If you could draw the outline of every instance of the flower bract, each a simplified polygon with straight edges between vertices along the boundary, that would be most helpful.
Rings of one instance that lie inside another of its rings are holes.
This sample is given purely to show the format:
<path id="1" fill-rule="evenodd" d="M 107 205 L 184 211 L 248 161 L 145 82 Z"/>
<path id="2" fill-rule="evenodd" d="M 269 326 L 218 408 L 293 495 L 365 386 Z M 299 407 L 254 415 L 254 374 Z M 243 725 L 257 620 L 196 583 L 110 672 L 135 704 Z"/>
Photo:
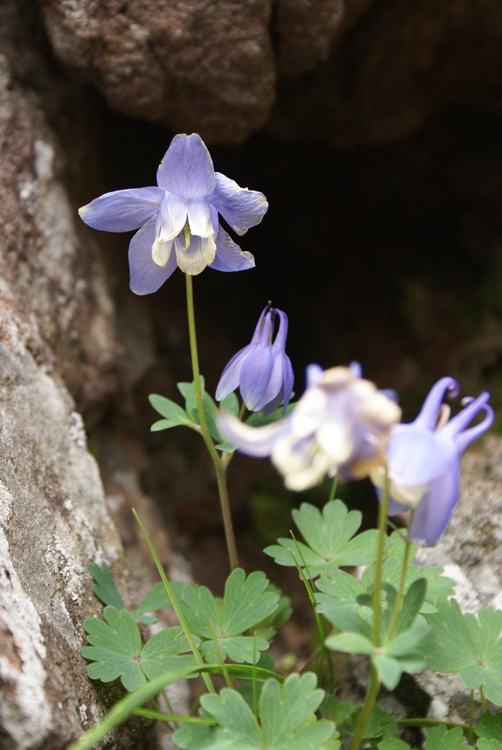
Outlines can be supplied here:
<path id="1" fill-rule="evenodd" d="M 156 291 L 178 267 L 188 275 L 198 275 L 208 266 L 221 271 L 238 271 L 254 267 L 254 257 L 239 248 L 219 223 L 219 214 L 238 235 L 242 235 L 251 227 L 259 223 L 268 209 L 268 204 L 263 193 L 239 187 L 236 182 L 215 171 L 208 149 L 198 134 L 179 134 L 173 139 L 157 171 L 157 186 L 122 190 L 106 193 L 78 210 L 84 222 L 96 229 L 114 232 L 138 230 L 129 244 L 130 287 L 136 294 L 147 294 Z"/>
<path id="2" fill-rule="evenodd" d="M 307 389 L 291 414 L 275 424 L 254 428 L 240 422 L 230 414 L 222 413 L 220 417 L 220 428 L 225 437 L 243 452 L 255 456 L 270 456 L 273 463 L 283 475 L 288 488 L 299 491 L 320 483 L 326 474 L 333 476 L 337 474 L 343 479 L 367 477 L 371 470 L 385 461 L 385 448 L 391 426 L 400 420 L 401 411 L 394 401 L 378 390 L 374 384 L 360 377 L 360 367 L 354 364 L 349 367 L 336 367 L 325 371 L 313 364 L 307 370 Z"/>
<path id="3" fill-rule="evenodd" d="M 462 453 L 468 445 L 490 427 L 494 417 L 492 408 L 488 405 L 489 395 L 486 391 L 475 399 L 464 399 L 465 408 L 454 417 L 448 420 L 450 409 L 442 400 L 448 391 L 455 397 L 458 393 L 458 383 L 452 378 L 446 377 L 441 379 L 434 385 L 426 399 L 418 416 L 412 423 L 394 425 L 387 448 L 389 493 L 389 514 L 393 515 L 411 509 L 413 513 L 410 530 L 410 540 L 431 545 L 435 544 L 446 528 L 459 496 L 460 486 L 460 461 Z M 378 469 L 371 474 L 374 484 L 382 488 L 384 482 L 383 469 Z M 469 427 L 470 422 L 482 411 L 486 414 L 479 424 Z"/>
<path id="4" fill-rule="evenodd" d="M 271 414 L 284 400 L 284 412 L 291 397 L 294 379 L 291 363 L 285 351 L 288 326 L 288 320 L 285 312 L 272 308 L 269 304 L 262 312 L 250 343 L 236 354 L 225 367 L 216 390 L 216 399 L 219 401 L 225 398 L 238 387 L 246 407 L 251 411 L 262 411 L 264 415 Z M 275 318 L 279 320 L 279 327 L 273 341 L 274 325 Z"/>

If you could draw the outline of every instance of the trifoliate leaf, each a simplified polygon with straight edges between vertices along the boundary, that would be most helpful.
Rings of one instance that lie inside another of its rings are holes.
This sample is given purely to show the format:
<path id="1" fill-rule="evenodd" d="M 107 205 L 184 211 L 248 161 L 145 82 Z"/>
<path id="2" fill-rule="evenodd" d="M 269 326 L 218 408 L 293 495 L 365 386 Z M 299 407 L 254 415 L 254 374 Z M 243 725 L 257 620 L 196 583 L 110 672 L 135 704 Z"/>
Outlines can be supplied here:
<path id="1" fill-rule="evenodd" d="M 478 737 L 490 740 L 492 739 L 502 743 L 502 713 L 493 714 L 483 713 L 480 718 L 480 723 L 474 730 Z"/>
<path id="2" fill-rule="evenodd" d="M 308 672 L 302 678 L 297 673 L 288 677 L 282 686 L 275 680 L 268 680 L 262 689 L 256 717 L 242 696 L 235 690 L 224 688 L 219 695 L 204 695 L 201 700 L 204 711 L 216 720 L 217 727 L 194 732 L 194 726 L 183 728 L 174 733 L 173 738 L 178 747 L 188 750 L 231 750 L 260 750 L 265 747 L 270 750 L 321 750 L 334 732 L 334 725 L 330 722 L 316 720 L 314 714 L 324 696 L 324 691 L 316 689 L 316 676 Z M 330 745 L 330 750 L 340 747 L 336 742 Z"/>
<path id="3" fill-rule="evenodd" d="M 290 539 L 279 539 L 277 544 L 264 549 L 279 565 L 307 567 L 311 576 L 315 577 L 342 566 L 367 565 L 375 559 L 377 530 L 366 531 L 354 537 L 361 524 L 362 516 L 359 511 L 349 511 L 341 500 L 333 500 L 325 506 L 322 514 L 315 506 L 303 502 L 299 510 L 293 510 L 293 517 L 307 544 L 300 543 Z"/>
<path id="4" fill-rule="evenodd" d="M 425 748 L 425 750 L 460 750 L 466 743 L 461 727 L 456 727 L 447 731 L 446 725 L 442 724 L 441 725 L 431 728 L 428 733 Z"/>
<path id="5" fill-rule="evenodd" d="M 243 569 L 235 569 L 226 581 L 223 599 L 215 598 L 206 587 L 194 584 L 183 588 L 183 598 L 185 603 L 182 607 L 190 630 L 204 640 L 199 651 L 211 661 L 224 660 L 227 655 L 234 661 L 240 663 L 252 663 L 258 660 L 260 652 L 268 648 L 268 642 L 262 637 L 243 635 L 249 630 L 255 627 L 278 608 L 279 594 L 266 591 L 269 583 L 263 572 L 255 571 L 246 578 Z"/>
<path id="6" fill-rule="evenodd" d="M 170 428 L 181 425 L 193 426 L 193 422 L 182 408 L 177 404 L 169 399 L 157 394 L 150 394 L 149 399 L 150 405 L 165 418 L 154 423 L 151 428 L 151 431 L 157 431 Z"/>
<path id="7" fill-rule="evenodd" d="M 502 706 L 502 611 L 487 607 L 480 609 L 477 619 L 472 613 L 463 614 L 456 600 L 447 601 L 437 600 L 438 613 L 427 616 L 433 628 L 434 640 L 424 647 L 424 654 L 428 657 L 427 665 L 440 672 L 450 673 L 457 672 L 465 686 L 470 689 L 478 689 L 483 685 L 486 697 L 497 706 Z"/>
<path id="8" fill-rule="evenodd" d="M 99 679 L 103 682 L 110 682 L 120 677 L 122 683 L 127 690 L 132 692 L 154 676 L 195 663 L 193 655 L 177 656 L 188 649 L 188 644 L 179 627 L 170 628 L 157 634 L 143 647 L 139 629 L 131 614 L 125 610 L 120 611 L 111 605 L 104 608 L 105 622 L 98 618 L 88 618 L 83 621 L 83 626 L 88 635 L 88 640 L 91 645 L 81 649 L 82 656 L 94 662 L 88 665 L 88 675 L 93 679 Z"/>

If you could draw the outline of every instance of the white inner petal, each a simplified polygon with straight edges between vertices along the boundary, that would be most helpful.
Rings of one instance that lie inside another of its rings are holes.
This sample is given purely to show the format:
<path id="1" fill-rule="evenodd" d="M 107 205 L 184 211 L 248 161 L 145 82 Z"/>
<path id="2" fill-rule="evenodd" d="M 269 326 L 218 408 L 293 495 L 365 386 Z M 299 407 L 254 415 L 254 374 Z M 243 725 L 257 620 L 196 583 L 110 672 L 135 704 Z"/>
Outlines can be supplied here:
<path id="1" fill-rule="evenodd" d="M 165 267 L 170 257 L 172 248 L 173 242 L 172 240 L 166 241 L 161 241 L 157 240 L 153 243 L 152 250 L 152 258 L 155 263 L 160 266 Z"/>

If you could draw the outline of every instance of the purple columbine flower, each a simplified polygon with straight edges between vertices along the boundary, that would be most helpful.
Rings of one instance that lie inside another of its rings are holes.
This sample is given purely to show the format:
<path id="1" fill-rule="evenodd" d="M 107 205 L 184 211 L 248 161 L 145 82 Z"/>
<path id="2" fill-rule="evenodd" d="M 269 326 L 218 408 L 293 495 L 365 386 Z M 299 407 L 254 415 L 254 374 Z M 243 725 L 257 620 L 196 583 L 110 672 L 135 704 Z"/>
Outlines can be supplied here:
<path id="1" fill-rule="evenodd" d="M 238 387 L 245 405 L 251 412 L 263 411 L 264 416 L 270 414 L 284 401 L 284 412 L 288 406 L 293 387 L 294 377 L 290 360 L 285 351 L 288 326 L 288 319 L 285 313 L 271 307 L 270 302 L 262 312 L 250 344 L 239 351 L 225 367 L 216 390 L 216 399 L 220 401 L 225 398 Z M 279 327 L 273 341 L 274 319 L 279 317 Z"/>
<path id="2" fill-rule="evenodd" d="M 219 271 L 238 271 L 254 267 L 254 257 L 241 249 L 220 226 L 218 214 L 222 216 L 238 235 L 243 235 L 251 227 L 259 223 L 268 209 L 268 203 L 262 193 L 239 187 L 236 182 L 215 171 L 208 149 L 198 134 L 187 135 L 181 134 L 174 137 L 157 171 L 157 187 L 120 190 L 104 194 L 79 210 L 79 214 L 85 223 L 96 229 L 114 232 L 122 232 L 139 229 L 131 240 L 129 247 L 130 283 L 132 291 L 138 294 L 153 293 L 164 283 L 178 266 L 185 274 L 196 275 L 202 272 L 207 265 Z"/>
<path id="3" fill-rule="evenodd" d="M 435 544 L 446 529 L 459 496 L 460 486 L 460 463 L 461 455 L 468 445 L 491 426 L 494 416 L 492 408 L 487 403 L 490 397 L 486 391 L 477 398 L 464 399 L 465 409 L 448 421 L 451 408 L 442 402 L 448 390 L 453 397 L 458 396 L 459 386 L 453 378 L 444 377 L 435 384 L 427 397 L 417 418 L 412 423 L 394 425 L 387 448 L 389 491 L 389 516 L 412 509 L 413 515 L 410 531 L 410 540 L 431 545 Z M 383 488 L 384 470 L 380 469 L 370 475 L 378 487 Z M 478 425 L 468 428 L 469 423 L 481 412 L 485 412 L 485 417 Z"/>
<path id="4" fill-rule="evenodd" d="M 322 481 L 325 475 L 358 478 L 366 477 L 374 467 L 385 462 L 385 449 L 391 426 L 400 419 L 401 411 L 395 402 L 377 389 L 374 384 L 360 377 L 360 367 L 355 363 L 348 367 L 336 367 L 323 372 L 319 366 L 312 365 L 307 368 L 307 389 L 290 415 L 274 424 L 256 428 L 244 424 L 228 413 L 221 413 L 219 423 L 222 434 L 243 452 L 258 457 L 270 456 L 276 468 L 283 474 L 287 488 L 299 491 L 312 487 Z"/>

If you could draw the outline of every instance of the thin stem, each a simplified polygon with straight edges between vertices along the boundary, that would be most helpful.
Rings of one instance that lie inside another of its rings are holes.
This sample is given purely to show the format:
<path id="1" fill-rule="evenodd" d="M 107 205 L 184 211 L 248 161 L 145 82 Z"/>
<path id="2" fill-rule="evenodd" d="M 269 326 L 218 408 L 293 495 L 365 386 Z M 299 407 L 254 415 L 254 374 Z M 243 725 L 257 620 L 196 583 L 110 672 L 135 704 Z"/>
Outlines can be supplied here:
<path id="1" fill-rule="evenodd" d="M 387 514 L 389 494 L 388 477 L 386 472 L 385 476 L 383 492 L 379 507 L 378 526 L 378 538 L 375 577 L 373 603 L 373 617 L 372 640 L 374 647 L 380 647 L 380 625 L 381 605 L 380 601 L 382 572 L 383 567 L 387 519 Z"/>
<path id="2" fill-rule="evenodd" d="M 171 585 L 164 571 L 157 554 L 143 524 L 142 523 L 134 507 L 132 511 L 144 536 L 151 553 L 154 560 L 160 576 L 181 626 L 186 637 L 196 662 L 199 667 L 204 667 L 204 663 L 198 649 L 178 602 L 175 596 Z M 208 674 L 203 672 L 202 676 L 209 692 L 216 693 Z"/>
<path id="3" fill-rule="evenodd" d="M 229 559 L 231 571 L 238 567 L 238 560 L 229 502 L 225 468 L 222 463 L 208 429 L 203 406 L 203 396 L 200 381 L 200 376 L 197 347 L 193 295 L 192 276 L 185 274 L 190 347 L 197 405 L 201 433 L 211 456 L 215 468 Z"/>
<path id="4" fill-rule="evenodd" d="M 410 552 L 412 544 L 406 536 L 405 541 L 405 552 L 403 560 L 403 565 L 399 585 L 392 617 L 387 636 L 385 641 L 389 642 L 392 638 L 398 618 L 406 580 L 406 574 L 408 569 Z"/>
<path id="5" fill-rule="evenodd" d="M 349 750 L 358 750 L 363 739 L 365 731 L 367 727 L 373 706 L 380 686 L 380 682 L 376 670 L 372 664 L 369 684 L 364 705 L 357 724 L 356 730 L 351 743 Z"/>
<path id="6" fill-rule="evenodd" d="M 471 690 L 470 703 L 469 723 L 468 736 L 468 744 L 472 744 L 473 733 L 474 723 L 474 689 Z"/>
<path id="7" fill-rule="evenodd" d="M 480 688 L 480 693 L 482 712 L 486 713 L 487 708 L 486 705 L 486 701 L 484 693 L 483 685 L 481 685 Z"/>
<path id="8" fill-rule="evenodd" d="M 330 501 L 334 500 L 337 488 L 338 482 L 338 478 L 336 474 L 335 476 L 332 483 L 332 484 L 329 497 L 327 502 L 332 502 Z"/>

